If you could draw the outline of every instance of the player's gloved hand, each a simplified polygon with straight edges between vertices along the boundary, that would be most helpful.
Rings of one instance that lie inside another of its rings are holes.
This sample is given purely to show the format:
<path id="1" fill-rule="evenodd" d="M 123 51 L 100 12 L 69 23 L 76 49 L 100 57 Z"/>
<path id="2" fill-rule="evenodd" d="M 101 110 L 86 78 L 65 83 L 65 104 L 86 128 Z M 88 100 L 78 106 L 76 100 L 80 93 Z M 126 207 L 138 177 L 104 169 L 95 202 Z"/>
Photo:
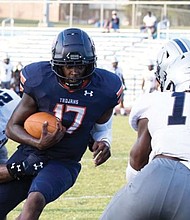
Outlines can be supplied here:
<path id="1" fill-rule="evenodd" d="M 36 176 L 40 170 L 44 168 L 44 167 L 48 162 L 48 157 L 44 155 L 40 154 L 41 155 L 37 155 L 33 153 L 32 153 L 23 161 L 19 162 L 15 162 L 8 164 L 7 163 L 7 168 L 11 176 L 15 179 L 19 179 L 25 176 Z"/>

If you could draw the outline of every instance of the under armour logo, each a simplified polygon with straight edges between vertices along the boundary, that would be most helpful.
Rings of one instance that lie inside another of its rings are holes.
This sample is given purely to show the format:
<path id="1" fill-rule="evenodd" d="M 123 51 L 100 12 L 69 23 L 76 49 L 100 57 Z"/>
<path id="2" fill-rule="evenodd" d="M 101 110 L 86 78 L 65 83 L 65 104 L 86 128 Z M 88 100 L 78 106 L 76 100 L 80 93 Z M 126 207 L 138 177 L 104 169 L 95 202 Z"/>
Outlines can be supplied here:
<path id="1" fill-rule="evenodd" d="M 11 165 L 11 169 L 14 169 L 15 167 L 15 163 L 12 163 Z"/>
<path id="2" fill-rule="evenodd" d="M 41 168 L 42 170 L 43 166 L 43 162 L 39 162 L 41 163 L 39 165 L 35 164 L 33 164 L 34 169 L 37 170 L 39 169 L 37 168 Z"/>
<path id="3" fill-rule="evenodd" d="M 22 170 L 21 169 L 21 165 L 16 165 L 17 169 L 17 172 L 21 172 Z M 11 167 L 10 169 L 14 169 L 15 168 L 15 164 L 17 163 L 13 163 L 12 162 Z"/>
<path id="4" fill-rule="evenodd" d="M 16 168 L 17 166 L 17 171 L 20 172 L 21 172 L 21 168 L 20 170 L 21 165 L 17 165 Z"/>
<path id="5" fill-rule="evenodd" d="M 88 95 L 92 97 L 93 95 L 93 91 L 88 92 L 86 89 L 84 92 L 84 96 L 87 96 Z"/>

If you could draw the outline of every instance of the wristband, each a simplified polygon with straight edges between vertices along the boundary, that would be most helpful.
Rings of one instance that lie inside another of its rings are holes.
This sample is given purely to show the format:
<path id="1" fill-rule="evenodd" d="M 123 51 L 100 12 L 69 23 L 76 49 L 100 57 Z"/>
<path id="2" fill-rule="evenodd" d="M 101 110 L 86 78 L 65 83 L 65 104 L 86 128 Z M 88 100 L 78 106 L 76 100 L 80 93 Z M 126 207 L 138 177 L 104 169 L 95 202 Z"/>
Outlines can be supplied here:
<path id="1" fill-rule="evenodd" d="M 92 138 L 96 141 L 100 141 L 104 140 L 110 144 L 108 145 L 111 145 L 112 137 L 112 129 L 111 131 L 112 125 L 112 116 L 106 123 L 102 124 L 100 124 L 96 123 L 93 127 L 92 131 L 91 129 L 91 134 Z"/>
<path id="2" fill-rule="evenodd" d="M 135 177 L 137 175 L 138 171 L 131 167 L 130 163 L 128 161 L 128 165 L 126 169 L 126 178 L 128 182 L 131 182 Z"/>
<path id="3" fill-rule="evenodd" d="M 49 158 L 46 156 L 42 154 L 43 155 L 37 155 L 33 153 L 32 153 L 23 161 L 19 162 L 15 162 L 8 164 L 7 163 L 7 168 L 10 175 L 15 179 L 19 179 L 24 176 L 36 176 L 40 170 L 44 168 L 44 167 L 48 162 Z"/>
<path id="4" fill-rule="evenodd" d="M 16 163 L 14 162 L 10 164 L 7 164 L 7 167 L 8 171 L 12 178 L 17 179 L 19 180 L 21 177 L 25 175 L 25 170 L 23 164 L 23 162 L 20 162 Z"/>

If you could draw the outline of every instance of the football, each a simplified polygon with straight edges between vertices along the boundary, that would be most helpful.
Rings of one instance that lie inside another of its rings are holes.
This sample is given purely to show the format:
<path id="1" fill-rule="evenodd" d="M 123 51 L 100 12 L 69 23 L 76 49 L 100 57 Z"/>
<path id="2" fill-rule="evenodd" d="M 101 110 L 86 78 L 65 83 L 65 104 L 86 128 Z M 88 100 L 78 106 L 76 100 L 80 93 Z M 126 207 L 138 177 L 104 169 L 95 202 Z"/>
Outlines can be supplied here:
<path id="1" fill-rule="evenodd" d="M 36 138 L 41 138 L 42 126 L 46 120 L 48 123 L 48 128 L 47 126 L 48 132 L 54 132 L 56 128 L 56 124 L 59 119 L 52 115 L 46 112 L 38 112 L 33 114 L 26 119 L 24 123 L 24 129 L 32 136 Z"/>

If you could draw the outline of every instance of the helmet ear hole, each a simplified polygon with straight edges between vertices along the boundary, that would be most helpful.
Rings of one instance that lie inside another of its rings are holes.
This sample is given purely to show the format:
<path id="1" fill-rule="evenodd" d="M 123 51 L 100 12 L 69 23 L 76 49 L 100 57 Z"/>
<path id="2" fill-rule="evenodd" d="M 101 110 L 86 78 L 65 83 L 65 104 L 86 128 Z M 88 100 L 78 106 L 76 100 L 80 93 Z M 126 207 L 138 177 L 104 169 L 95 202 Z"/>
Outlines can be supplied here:
<path id="1" fill-rule="evenodd" d="M 183 54 L 178 56 L 175 60 L 168 65 L 167 72 L 167 78 L 165 87 L 170 89 L 170 91 L 183 92 L 187 90 L 189 90 L 190 82 L 190 52 L 187 52 Z"/>
<path id="2" fill-rule="evenodd" d="M 174 91 L 176 90 L 173 90 L 175 86 L 173 82 L 171 81 L 170 81 L 166 88 L 166 90 Z M 173 88 L 173 89 L 172 90 L 172 88 Z"/>

